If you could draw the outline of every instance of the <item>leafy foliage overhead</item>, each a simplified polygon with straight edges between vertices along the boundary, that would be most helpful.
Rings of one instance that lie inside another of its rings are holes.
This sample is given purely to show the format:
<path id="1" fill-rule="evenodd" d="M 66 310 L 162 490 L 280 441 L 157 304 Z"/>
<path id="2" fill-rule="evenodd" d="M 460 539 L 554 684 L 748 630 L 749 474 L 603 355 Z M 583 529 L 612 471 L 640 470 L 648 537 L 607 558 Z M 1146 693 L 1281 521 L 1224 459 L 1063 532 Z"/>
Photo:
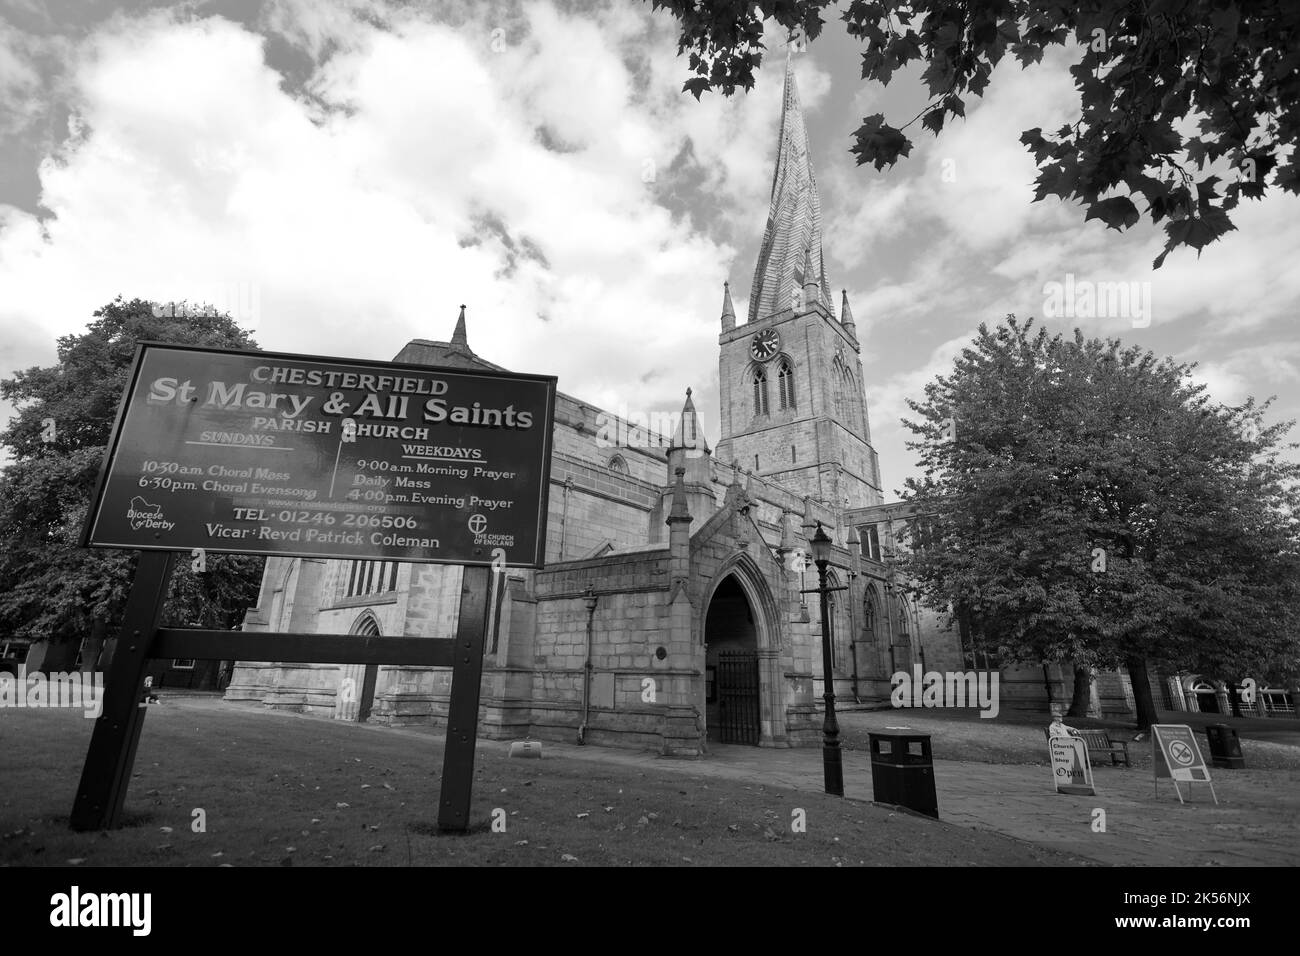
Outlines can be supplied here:
<path id="1" fill-rule="evenodd" d="M 946 0 L 850 0 L 840 14 L 849 34 L 863 43 L 862 78 L 886 85 L 907 67 L 917 67 L 930 99 L 919 115 L 895 128 L 880 113 L 865 118 L 854 134 L 857 161 L 879 170 L 908 155 L 913 144 L 904 131 L 916 121 L 936 135 L 950 119 L 964 117 L 968 97 L 985 95 L 994 68 L 1009 54 L 1024 67 L 1039 63 L 1051 46 L 1071 48 L 1078 56 L 1070 70 L 1079 99 L 1079 119 L 1056 130 L 1026 129 L 1020 139 L 1038 163 L 1035 201 L 1054 196 L 1083 204 L 1087 216 L 1122 231 L 1147 217 L 1154 224 L 1165 221 L 1166 245 L 1154 264 L 1157 269 L 1171 250 L 1184 246 L 1199 250 L 1234 228 L 1230 214 L 1242 198 L 1260 199 L 1269 187 L 1300 193 L 1300 159 L 1293 150 L 1300 124 L 1300 5 L 1291 0 L 987 0 L 959 4 Z M 651 0 L 680 21 L 679 53 L 689 52 L 690 77 L 682 88 L 698 97 L 707 90 L 750 90 L 764 53 L 763 24 L 766 19 L 811 40 L 820 34 L 829 0 Z"/>

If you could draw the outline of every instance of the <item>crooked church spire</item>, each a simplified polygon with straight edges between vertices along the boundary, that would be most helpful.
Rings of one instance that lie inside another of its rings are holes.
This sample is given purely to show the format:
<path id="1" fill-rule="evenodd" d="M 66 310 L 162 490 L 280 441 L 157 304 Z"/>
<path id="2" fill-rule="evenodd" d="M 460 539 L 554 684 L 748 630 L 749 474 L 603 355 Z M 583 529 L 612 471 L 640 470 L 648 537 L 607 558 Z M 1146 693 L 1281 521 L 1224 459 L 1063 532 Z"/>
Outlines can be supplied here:
<path id="1" fill-rule="evenodd" d="M 768 216 L 750 296 L 748 321 L 753 322 L 793 306 L 803 285 L 815 283 L 820 304 L 830 311 L 831 299 L 822 256 L 822 227 L 819 195 L 811 162 L 808 139 L 793 70 L 793 58 L 787 55 L 783 103 L 778 150 Z M 812 276 L 805 276 L 805 259 L 809 262 Z"/>

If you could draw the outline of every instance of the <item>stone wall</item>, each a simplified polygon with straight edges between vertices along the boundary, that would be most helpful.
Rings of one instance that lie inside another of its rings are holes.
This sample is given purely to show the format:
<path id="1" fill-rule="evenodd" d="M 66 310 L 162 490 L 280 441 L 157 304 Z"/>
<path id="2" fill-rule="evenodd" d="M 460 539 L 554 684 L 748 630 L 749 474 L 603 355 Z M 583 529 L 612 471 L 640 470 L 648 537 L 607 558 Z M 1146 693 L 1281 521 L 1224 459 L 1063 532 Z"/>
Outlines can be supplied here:
<path id="1" fill-rule="evenodd" d="M 582 701 L 587 659 L 588 623 L 585 595 L 589 584 L 598 603 L 591 619 L 591 687 L 584 738 L 589 743 L 659 749 L 663 746 L 665 717 L 668 705 L 686 700 L 696 665 L 686 648 L 674 647 L 669 635 L 668 551 L 657 549 L 552 565 L 534 576 L 535 619 L 532 735 L 549 739 L 576 740 L 583 723 Z M 655 652 L 664 647 L 663 659 Z"/>

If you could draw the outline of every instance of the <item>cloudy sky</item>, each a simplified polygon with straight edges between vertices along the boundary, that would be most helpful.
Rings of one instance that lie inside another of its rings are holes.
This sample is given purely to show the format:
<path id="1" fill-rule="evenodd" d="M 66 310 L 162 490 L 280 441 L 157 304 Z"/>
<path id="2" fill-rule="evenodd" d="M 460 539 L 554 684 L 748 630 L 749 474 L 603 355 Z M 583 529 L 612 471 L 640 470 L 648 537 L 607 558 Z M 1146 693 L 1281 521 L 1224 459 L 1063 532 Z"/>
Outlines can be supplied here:
<path id="1" fill-rule="evenodd" d="M 723 280 L 730 279 L 743 318 L 771 185 L 785 47 L 776 35 L 755 90 L 729 99 L 680 93 L 687 66 L 676 54 L 674 21 L 643 2 L 485 4 L 216 0 L 179 3 L 0 0 L 0 373 L 55 361 L 54 337 L 83 330 L 94 309 L 117 297 L 205 300 L 229 309 L 267 349 L 389 360 L 410 338 L 448 339 L 460 302 L 468 305 L 470 345 L 486 359 L 519 371 L 557 373 L 563 391 L 614 411 L 678 410 L 691 385 L 712 443 L 717 441 L 717 337 Z M 1219 401 L 1279 395 L 1271 421 L 1294 417 L 1300 392 L 1300 339 L 1295 334 L 1300 288 L 1300 199 L 1276 195 L 1238 208 L 1235 232 L 1202 253 L 1178 251 L 1153 273 L 1163 233 L 1145 224 L 1119 235 L 1053 199 L 1031 205 L 1034 167 L 1017 138 L 1026 127 L 1056 128 L 1075 114 L 1065 52 L 1023 72 L 1010 58 L 996 70 L 987 96 L 937 138 L 918 130 L 912 155 L 886 173 L 854 166 L 851 131 L 877 111 L 899 125 L 925 102 L 914 75 L 902 75 L 886 90 L 860 82 L 857 46 L 836 19 L 796 63 L 826 220 L 827 271 L 834 290 L 848 288 L 861 339 L 873 431 L 889 496 L 914 469 L 898 417 L 984 320 L 1044 315 L 1047 282 L 1149 282 L 1150 317 L 1044 318 L 1050 328 L 1112 335 L 1199 365 Z"/>

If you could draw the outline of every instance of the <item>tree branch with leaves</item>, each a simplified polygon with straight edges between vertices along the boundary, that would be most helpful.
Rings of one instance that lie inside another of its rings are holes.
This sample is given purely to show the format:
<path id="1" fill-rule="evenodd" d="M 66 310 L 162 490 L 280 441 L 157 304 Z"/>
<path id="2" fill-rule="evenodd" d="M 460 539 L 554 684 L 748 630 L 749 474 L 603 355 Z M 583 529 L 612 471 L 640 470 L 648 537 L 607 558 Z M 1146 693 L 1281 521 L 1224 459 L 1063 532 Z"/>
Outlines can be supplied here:
<path id="1" fill-rule="evenodd" d="M 1039 126 L 1025 130 L 1020 138 L 1038 165 L 1035 202 L 1051 196 L 1083 205 L 1086 217 L 1123 231 L 1145 219 L 1164 226 L 1166 242 L 1153 267 L 1179 246 L 1200 250 L 1235 228 L 1230 214 L 1243 198 L 1260 199 L 1271 189 L 1300 194 L 1300 158 L 1294 149 L 1300 127 L 1300 5 L 1288 0 L 1151 2 L 1147 0 L 993 0 L 958 4 L 944 0 L 850 0 L 839 14 L 849 34 L 863 43 L 861 79 L 887 86 L 901 70 L 916 67 L 931 99 L 918 115 L 924 128 L 938 136 L 948 119 L 965 117 L 966 95 L 984 96 L 995 68 L 1009 54 L 1025 68 L 1040 63 L 1050 47 L 1069 48 L 1079 59 L 1070 69 L 1078 99 L 1079 119 L 1048 134 Z M 669 11 L 681 24 L 678 53 L 688 53 L 691 76 L 682 87 L 697 97 L 712 89 L 727 95 L 751 88 L 764 54 L 764 23 L 769 20 L 810 40 L 820 35 L 833 0 L 727 0 L 703 3 L 686 0 L 652 0 L 652 7 Z M 853 136 L 857 162 L 881 170 L 910 155 L 913 141 L 880 113 L 865 117 Z"/>

